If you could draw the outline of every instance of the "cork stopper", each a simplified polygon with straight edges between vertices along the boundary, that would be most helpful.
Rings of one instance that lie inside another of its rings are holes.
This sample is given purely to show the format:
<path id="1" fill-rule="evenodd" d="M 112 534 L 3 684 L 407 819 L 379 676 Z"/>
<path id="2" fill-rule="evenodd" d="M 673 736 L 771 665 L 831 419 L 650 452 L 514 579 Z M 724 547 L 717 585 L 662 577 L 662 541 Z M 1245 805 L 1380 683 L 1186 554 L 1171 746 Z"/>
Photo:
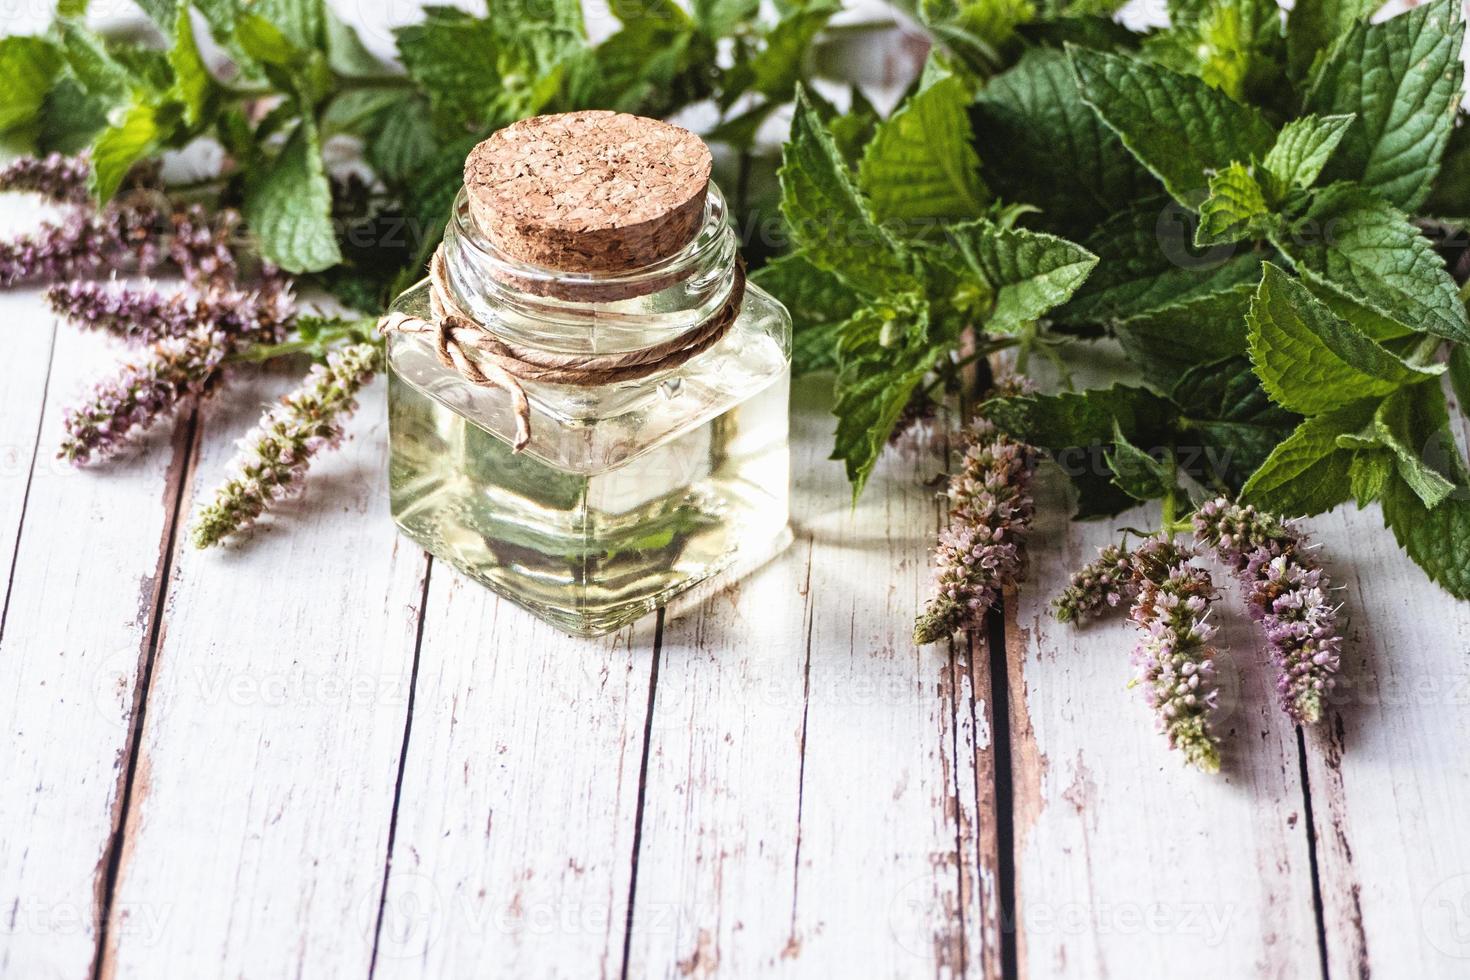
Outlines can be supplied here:
<path id="1" fill-rule="evenodd" d="M 693 133 L 658 120 L 607 111 L 584 111 L 526 119 L 499 130 L 472 150 L 464 168 L 469 211 L 479 229 L 500 250 L 522 262 L 567 272 L 608 273 L 633 270 L 674 255 L 694 238 L 701 227 L 712 163 L 709 148 Z"/>

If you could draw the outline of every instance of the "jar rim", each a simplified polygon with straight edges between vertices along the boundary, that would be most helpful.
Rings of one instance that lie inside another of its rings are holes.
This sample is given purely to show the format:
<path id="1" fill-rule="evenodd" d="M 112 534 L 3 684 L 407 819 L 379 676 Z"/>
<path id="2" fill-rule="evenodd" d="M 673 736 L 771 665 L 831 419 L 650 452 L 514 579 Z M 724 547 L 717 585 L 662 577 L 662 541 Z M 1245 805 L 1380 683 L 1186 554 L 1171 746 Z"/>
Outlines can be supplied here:
<path id="1" fill-rule="evenodd" d="M 513 285 L 517 290 L 543 295 L 557 295 L 574 298 L 579 295 L 636 296 L 655 292 L 671 283 L 699 273 L 726 246 L 727 206 L 724 196 L 714 181 L 709 181 L 702 220 L 695 236 L 678 251 L 654 262 L 614 272 L 595 272 L 564 270 L 529 263 L 513 257 L 498 248 L 479 228 L 470 209 L 467 190 L 462 185 L 453 203 L 450 219 L 456 246 L 469 252 L 480 272 L 500 282 Z"/>

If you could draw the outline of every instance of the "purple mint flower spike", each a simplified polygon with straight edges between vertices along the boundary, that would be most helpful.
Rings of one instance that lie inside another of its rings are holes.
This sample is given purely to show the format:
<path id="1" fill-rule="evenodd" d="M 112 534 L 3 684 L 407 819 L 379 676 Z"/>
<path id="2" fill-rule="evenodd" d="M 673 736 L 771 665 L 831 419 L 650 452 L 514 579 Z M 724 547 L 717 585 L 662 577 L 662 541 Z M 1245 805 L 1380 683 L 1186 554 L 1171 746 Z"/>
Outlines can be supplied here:
<path id="1" fill-rule="evenodd" d="M 914 638 L 917 644 L 932 643 L 977 625 L 988 609 L 998 600 L 1004 587 L 1015 582 L 1024 572 L 1024 544 L 1034 512 L 1030 486 L 1036 458 L 1033 450 L 999 433 L 992 424 L 978 418 L 971 426 L 961 468 L 950 481 L 948 493 L 951 503 L 950 526 L 940 535 L 935 555 L 935 585 L 933 597 L 915 623 Z"/>
<path id="2" fill-rule="evenodd" d="M 153 346 L 144 360 L 126 365 L 116 378 L 99 384 L 85 406 L 68 412 L 64 421 L 67 434 L 58 456 L 79 464 L 113 455 L 139 433 L 172 414 L 186 397 L 201 393 L 219 369 L 230 348 L 230 338 L 207 324 L 183 337 L 164 340 Z"/>
<path id="3" fill-rule="evenodd" d="M 1052 611 L 1057 621 L 1081 623 L 1102 616 L 1126 600 L 1131 601 L 1137 593 L 1139 587 L 1135 577 L 1130 554 L 1118 545 L 1109 545 L 1101 550 L 1097 559 L 1081 568 L 1071 576 L 1070 585 L 1052 602 Z"/>
<path id="4" fill-rule="evenodd" d="M 1138 591 L 1129 615 L 1143 633 L 1131 656 L 1147 702 L 1156 714 L 1158 730 L 1167 736 L 1170 747 L 1181 750 L 1187 762 L 1203 772 L 1218 772 L 1220 765 L 1219 739 L 1210 721 L 1218 705 L 1214 663 L 1215 652 L 1210 643 L 1215 628 L 1205 621 L 1214 592 L 1208 572 L 1190 561 L 1190 552 L 1159 536 L 1144 543 L 1130 556 L 1138 581 Z"/>
<path id="5" fill-rule="evenodd" d="M 276 275 L 264 280 L 256 290 L 216 287 L 199 293 L 190 290 L 168 293 L 155 286 L 127 287 L 100 281 L 70 281 L 52 286 L 46 294 L 52 309 L 84 328 L 107 333 L 133 343 L 152 343 L 165 338 L 184 336 L 200 324 L 208 323 L 232 337 L 267 342 L 278 340 L 283 326 L 293 314 L 289 282 Z"/>
<path id="6" fill-rule="evenodd" d="M 1305 537 L 1277 516 L 1219 498 L 1202 505 L 1192 519 L 1197 539 L 1212 548 L 1221 560 L 1235 572 L 1253 618 L 1261 623 L 1278 670 L 1277 686 L 1283 709 L 1295 722 L 1309 724 L 1322 719 L 1325 695 L 1333 688 L 1341 659 L 1342 636 L 1337 620 L 1338 607 L 1329 601 L 1330 582 L 1326 573 L 1308 553 Z"/>
<path id="7" fill-rule="evenodd" d="M 107 208 L 101 214 L 78 210 L 59 222 L 47 222 L 34 232 L 0 244 L 0 288 L 23 282 L 46 281 L 103 275 L 110 272 L 146 273 L 160 264 L 164 257 L 161 214 L 147 205 L 123 205 Z"/>
<path id="8" fill-rule="evenodd" d="M 200 205 L 195 204 L 172 217 L 172 234 L 169 244 L 169 259 L 180 269 L 186 280 L 196 284 L 228 284 L 233 282 L 237 273 L 237 259 L 231 244 L 242 220 L 237 212 L 228 209 L 212 216 Z"/>
<path id="9" fill-rule="evenodd" d="M 227 356 L 252 343 L 272 343 L 283 339 L 295 316 L 289 281 L 274 275 L 254 291 L 219 290 L 191 298 L 196 323 L 181 335 L 155 341 L 143 359 L 126 365 L 117 378 L 99 385 L 86 405 L 67 414 L 65 424 L 67 435 L 58 455 L 79 464 L 114 454 L 135 436 L 172 413 L 186 397 L 203 393 L 219 372 Z"/>
<path id="10" fill-rule="evenodd" d="M 201 511 L 190 536 L 196 547 L 206 548 L 253 524 L 271 504 L 299 488 L 313 456 L 323 447 L 335 446 L 341 440 L 343 419 L 356 409 L 356 395 L 382 367 L 382 351 L 373 343 L 361 343 L 330 354 L 325 365 L 315 365 L 300 388 L 283 398 L 241 442 L 241 450 L 232 467 L 236 474 L 218 490 L 213 502 Z"/>
<path id="11" fill-rule="evenodd" d="M 88 181 L 91 169 L 87 155 L 72 156 L 53 153 L 43 158 L 22 157 L 0 169 L 0 191 L 37 193 L 57 203 L 85 206 L 91 202 Z"/>

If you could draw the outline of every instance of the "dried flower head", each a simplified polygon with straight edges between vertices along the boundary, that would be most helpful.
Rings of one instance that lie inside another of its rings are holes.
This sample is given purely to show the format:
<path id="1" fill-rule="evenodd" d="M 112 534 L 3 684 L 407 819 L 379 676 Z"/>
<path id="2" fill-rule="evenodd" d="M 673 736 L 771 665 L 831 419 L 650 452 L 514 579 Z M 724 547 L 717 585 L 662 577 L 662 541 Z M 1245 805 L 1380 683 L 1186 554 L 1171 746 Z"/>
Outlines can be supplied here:
<path id="1" fill-rule="evenodd" d="M 298 489 L 315 453 L 325 446 L 334 446 L 341 440 L 343 421 L 356 409 L 356 395 L 382 367 L 382 351 L 375 343 L 360 343 L 329 354 L 326 364 L 314 365 L 302 386 L 282 399 L 240 443 L 242 452 L 231 465 L 236 474 L 218 490 L 212 503 L 202 510 L 190 534 L 194 545 L 202 549 L 218 543 L 228 536 L 249 526 L 274 502 Z"/>
<path id="2" fill-rule="evenodd" d="M 1219 498 L 1202 505 L 1192 519 L 1197 539 L 1211 548 L 1235 573 L 1253 618 L 1262 624 L 1278 671 L 1277 687 L 1284 711 L 1297 723 L 1314 723 L 1322 718 L 1325 696 L 1332 688 L 1340 666 L 1342 637 L 1336 616 L 1340 607 L 1329 600 L 1330 579 L 1308 552 L 1305 536 L 1274 515 Z"/>
<path id="3" fill-rule="evenodd" d="M 1030 486 L 1036 460 L 1034 450 L 999 433 L 992 424 L 977 418 L 967 434 L 968 445 L 959 471 L 952 477 L 947 494 L 951 503 L 950 526 L 942 532 L 935 552 L 935 593 L 915 623 L 914 638 L 918 644 L 937 642 L 959 630 L 976 627 L 987 610 L 996 602 L 1005 586 L 1012 584 L 1024 573 L 1024 544 L 1034 512 Z"/>
<path id="4" fill-rule="evenodd" d="M 1159 731 L 1167 736 L 1170 747 L 1180 749 L 1188 763 L 1205 772 L 1217 772 L 1220 766 L 1219 741 L 1210 721 L 1218 702 L 1214 665 L 1215 650 L 1209 645 L 1215 629 L 1205 621 L 1214 592 L 1208 572 L 1191 562 L 1190 553 L 1166 538 L 1156 536 L 1143 544 L 1130 556 L 1139 588 L 1129 615 L 1143 633 L 1134 650 L 1132 659 L 1148 705 L 1155 711 Z"/>
<path id="5" fill-rule="evenodd" d="M 1068 587 L 1052 602 L 1052 611 L 1057 621 L 1081 623 L 1101 616 L 1137 594 L 1138 587 L 1131 561 L 1131 555 L 1118 545 L 1109 545 L 1100 550 L 1098 558 L 1084 566 L 1072 575 Z"/>

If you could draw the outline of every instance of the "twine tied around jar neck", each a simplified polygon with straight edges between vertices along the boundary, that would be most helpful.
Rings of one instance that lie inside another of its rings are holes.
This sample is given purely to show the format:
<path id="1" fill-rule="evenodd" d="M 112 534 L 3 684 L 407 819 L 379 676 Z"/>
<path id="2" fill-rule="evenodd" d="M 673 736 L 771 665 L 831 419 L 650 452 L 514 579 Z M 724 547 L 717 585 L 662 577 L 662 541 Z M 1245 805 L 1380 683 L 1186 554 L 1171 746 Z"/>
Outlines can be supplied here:
<path id="1" fill-rule="evenodd" d="M 380 319 L 378 329 L 385 336 L 394 332 L 417 335 L 433 334 L 439 361 L 475 385 L 502 389 L 510 395 L 517 428 L 512 447 L 518 453 L 530 442 L 530 405 L 522 383 L 530 381 L 589 387 L 643 378 L 681 365 L 721 341 L 742 310 L 746 281 L 745 262 L 737 254 L 729 296 L 720 308 L 694 328 L 661 343 L 631 351 L 597 355 L 545 351 L 510 343 L 470 316 L 454 298 L 446 276 L 442 247 L 433 254 L 429 273 L 432 320 L 395 311 Z"/>

